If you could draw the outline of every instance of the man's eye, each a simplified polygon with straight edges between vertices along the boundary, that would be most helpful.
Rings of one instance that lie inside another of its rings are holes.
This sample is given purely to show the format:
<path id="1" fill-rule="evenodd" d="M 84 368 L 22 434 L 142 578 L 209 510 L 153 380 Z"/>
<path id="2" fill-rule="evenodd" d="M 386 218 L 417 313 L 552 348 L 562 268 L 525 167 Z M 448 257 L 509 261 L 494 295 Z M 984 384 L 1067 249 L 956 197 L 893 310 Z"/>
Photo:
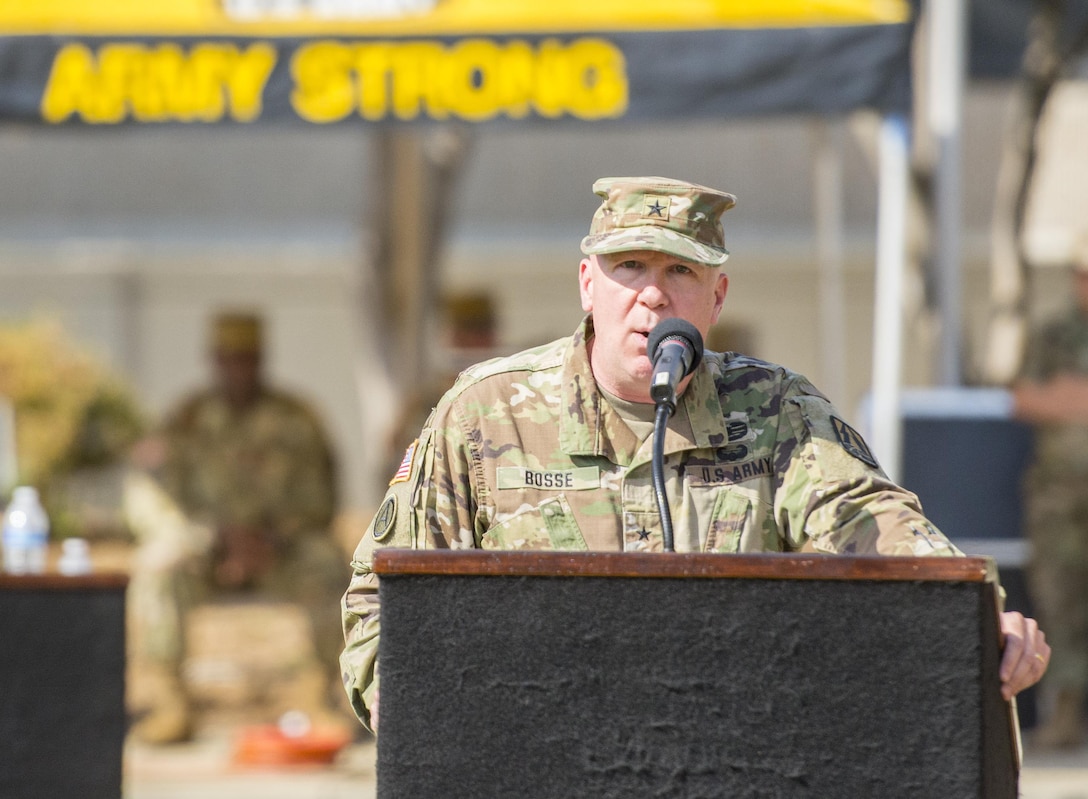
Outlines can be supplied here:
<path id="1" fill-rule="evenodd" d="M 616 265 L 618 269 L 636 269 L 641 268 L 641 263 L 635 260 L 625 260 Z"/>

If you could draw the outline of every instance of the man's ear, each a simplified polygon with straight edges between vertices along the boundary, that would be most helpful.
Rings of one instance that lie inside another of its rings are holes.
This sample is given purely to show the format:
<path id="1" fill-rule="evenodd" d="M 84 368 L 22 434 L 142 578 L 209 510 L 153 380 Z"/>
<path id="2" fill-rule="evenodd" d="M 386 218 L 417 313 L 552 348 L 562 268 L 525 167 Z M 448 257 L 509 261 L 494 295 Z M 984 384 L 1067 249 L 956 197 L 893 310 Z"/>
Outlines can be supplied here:
<path id="1" fill-rule="evenodd" d="M 582 310 L 587 313 L 592 312 L 593 308 L 593 284 L 595 277 L 595 272 L 596 266 L 593 261 L 592 256 L 582 259 L 579 266 L 579 287 Z"/>
<path id="2" fill-rule="evenodd" d="M 718 320 L 721 311 L 728 291 L 729 279 L 725 273 L 721 273 L 717 278 L 714 291 L 715 299 L 713 318 L 714 323 Z"/>

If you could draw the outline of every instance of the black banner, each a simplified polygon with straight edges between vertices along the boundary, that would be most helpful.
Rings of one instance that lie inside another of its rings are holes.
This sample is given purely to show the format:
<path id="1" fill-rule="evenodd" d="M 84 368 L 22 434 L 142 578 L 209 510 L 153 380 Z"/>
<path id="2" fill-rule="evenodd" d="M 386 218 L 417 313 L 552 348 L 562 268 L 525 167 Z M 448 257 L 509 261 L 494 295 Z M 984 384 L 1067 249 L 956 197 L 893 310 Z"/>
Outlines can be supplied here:
<path id="1" fill-rule="evenodd" d="M 470 123 L 724 118 L 776 113 L 838 113 L 860 108 L 909 113 L 911 23 L 791 28 L 759 28 L 449 36 L 323 38 L 24 36 L 0 38 L 0 120 L 49 125 L 261 124 L 272 123 L 338 124 L 455 121 Z"/>

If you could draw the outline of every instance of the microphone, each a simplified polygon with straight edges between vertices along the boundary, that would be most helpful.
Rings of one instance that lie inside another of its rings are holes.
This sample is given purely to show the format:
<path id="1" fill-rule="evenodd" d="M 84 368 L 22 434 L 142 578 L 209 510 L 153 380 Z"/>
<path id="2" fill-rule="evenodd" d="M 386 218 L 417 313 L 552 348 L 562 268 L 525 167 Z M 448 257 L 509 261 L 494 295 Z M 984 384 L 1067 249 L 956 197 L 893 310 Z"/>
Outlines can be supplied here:
<path id="1" fill-rule="evenodd" d="M 690 323 L 680 318 L 666 318 L 657 324 L 649 334 L 647 342 L 647 353 L 653 365 L 650 394 L 656 405 L 668 405 L 670 415 L 675 411 L 677 387 L 680 381 L 693 372 L 700 362 L 703 354 L 703 343 L 701 333 Z"/>
<path id="2" fill-rule="evenodd" d="M 652 478 L 655 497 L 661 519 L 664 551 L 674 552 L 673 528 L 664 475 L 664 442 L 668 419 L 675 412 L 677 387 L 680 381 L 693 372 L 701 360 L 703 352 L 702 336 L 692 324 L 680 318 L 666 318 L 657 324 L 649 334 L 647 341 L 647 354 L 653 366 L 650 394 L 656 405 L 652 455 Z"/>

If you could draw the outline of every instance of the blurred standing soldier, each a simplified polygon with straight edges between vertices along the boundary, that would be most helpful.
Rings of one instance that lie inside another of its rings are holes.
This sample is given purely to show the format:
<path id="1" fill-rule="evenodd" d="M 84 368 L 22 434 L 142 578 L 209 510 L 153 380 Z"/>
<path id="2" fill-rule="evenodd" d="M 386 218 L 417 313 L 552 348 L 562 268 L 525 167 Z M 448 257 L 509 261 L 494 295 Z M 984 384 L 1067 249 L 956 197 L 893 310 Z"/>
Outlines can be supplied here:
<path id="1" fill-rule="evenodd" d="M 195 393 L 170 414 L 160 440 L 165 446 L 158 474 L 165 491 L 158 508 L 149 507 L 154 495 L 145 494 L 144 507 L 128 509 L 136 528 L 142 518 L 170 518 L 167 496 L 188 520 L 164 525 L 161 534 L 145 529 L 137 534 L 144 539 L 133 580 L 133 599 L 141 630 L 138 638 L 161 686 L 153 709 L 134 731 L 148 742 L 165 743 L 189 739 L 193 730 L 192 708 L 182 677 L 186 613 L 208 593 L 257 591 L 301 604 L 308 616 L 326 682 L 308 698 L 311 712 L 333 699 L 332 686 L 340 684 L 337 658 L 342 641 L 336 604 L 347 569 L 330 527 L 336 508 L 336 476 L 331 448 L 317 415 L 299 399 L 266 385 L 262 376 L 262 331 L 259 317 L 241 312 L 220 315 L 213 324 L 212 351 L 218 381 L 213 386 Z"/>
<path id="2" fill-rule="evenodd" d="M 1022 377 L 1014 386 L 1015 416 L 1034 425 L 1036 451 L 1025 481 L 1028 536 L 1033 548 L 1028 571 L 1030 593 L 1055 649 L 1045 684 L 1052 707 L 1035 740 L 1043 747 L 1072 747 L 1084 740 L 1084 710 L 1088 680 L 1088 235 L 1083 238 L 1074 257 L 1071 274 L 1073 306 L 1033 332 Z"/>
<path id="3" fill-rule="evenodd" d="M 405 450 L 414 438 L 441 397 L 454 383 L 459 372 L 474 362 L 494 356 L 497 342 L 497 323 L 494 302 L 490 294 L 482 292 L 465 292 L 449 295 L 443 299 L 443 346 L 437 347 L 439 363 L 438 373 L 425 382 L 408 390 L 402 400 L 387 444 L 388 474 L 393 473 L 399 464 Z"/>

